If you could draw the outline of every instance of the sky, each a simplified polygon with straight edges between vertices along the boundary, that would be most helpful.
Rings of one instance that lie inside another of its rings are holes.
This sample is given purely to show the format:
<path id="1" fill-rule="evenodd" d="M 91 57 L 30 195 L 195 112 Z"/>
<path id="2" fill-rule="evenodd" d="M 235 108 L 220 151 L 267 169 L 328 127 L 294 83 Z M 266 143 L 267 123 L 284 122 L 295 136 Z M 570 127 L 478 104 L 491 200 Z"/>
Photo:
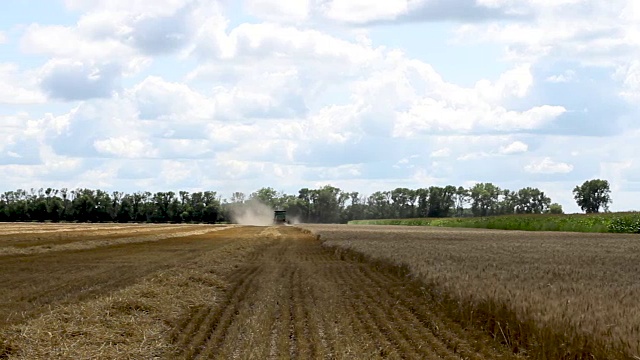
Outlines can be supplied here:
<path id="1" fill-rule="evenodd" d="M 601 178 L 611 182 L 612 210 L 640 210 L 640 118 L 640 2 L 632 0 L 165 0 L 3 0 L 0 27 L 0 191 L 46 187 L 89 188 L 111 191 L 216 191 L 226 199 L 235 191 L 250 193 L 264 186 L 295 195 L 301 187 L 317 188 L 328 184 L 364 194 L 401 187 L 466 186 L 486 181 L 511 190 L 537 186 L 568 212 L 578 212 L 571 190 L 588 179 Z"/>

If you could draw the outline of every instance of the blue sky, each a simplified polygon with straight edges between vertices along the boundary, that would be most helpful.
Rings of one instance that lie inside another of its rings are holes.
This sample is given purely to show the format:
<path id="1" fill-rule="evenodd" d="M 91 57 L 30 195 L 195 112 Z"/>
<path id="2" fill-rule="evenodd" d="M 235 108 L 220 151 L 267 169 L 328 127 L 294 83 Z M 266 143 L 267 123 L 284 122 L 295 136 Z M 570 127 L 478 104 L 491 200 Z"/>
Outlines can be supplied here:
<path id="1" fill-rule="evenodd" d="M 612 183 L 613 210 L 640 210 L 640 165 L 637 160 L 640 126 L 637 120 L 640 86 L 640 5 L 630 0 L 392 0 L 376 2 L 360 0 L 247 0 L 235 2 L 227 0 L 108 0 L 5 1 L 0 16 L 0 169 L 3 174 L 0 191 L 34 187 L 87 187 L 121 191 L 214 190 L 227 197 L 234 191 L 251 192 L 266 185 L 291 194 L 302 188 L 329 184 L 364 194 L 403 186 L 415 188 L 449 184 L 469 186 L 477 182 L 492 182 L 503 188 L 539 187 L 570 212 L 578 211 L 570 190 L 587 179 L 604 178 Z"/>

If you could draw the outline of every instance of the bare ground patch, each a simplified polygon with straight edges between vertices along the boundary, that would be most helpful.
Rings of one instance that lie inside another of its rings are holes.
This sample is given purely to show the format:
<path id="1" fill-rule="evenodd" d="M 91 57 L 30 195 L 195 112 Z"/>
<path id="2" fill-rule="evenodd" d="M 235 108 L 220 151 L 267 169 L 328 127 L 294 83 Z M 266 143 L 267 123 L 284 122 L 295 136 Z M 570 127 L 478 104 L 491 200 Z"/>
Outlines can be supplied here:
<path id="1" fill-rule="evenodd" d="M 411 280 L 400 275 L 381 271 L 368 263 L 340 257 L 323 247 L 314 236 L 292 227 L 270 227 L 257 235 L 272 239 L 272 243 L 255 252 L 224 278 L 230 284 L 224 298 L 215 306 L 194 309 L 173 332 L 173 350 L 164 355 L 168 359 L 270 359 L 293 358 L 307 359 L 326 358 L 396 359 L 407 358 L 436 359 L 507 359 L 516 358 L 509 350 L 496 344 L 484 333 L 462 328 L 439 314 L 426 303 L 423 295 Z"/>
<path id="2" fill-rule="evenodd" d="M 106 246 L 110 246 L 134 243 L 148 242 L 177 237 L 184 237 L 204 234 L 225 229 L 232 226 L 203 226 L 177 226 L 165 228 L 156 228 L 150 229 L 145 227 L 141 229 L 126 229 L 126 231 L 120 231 L 114 232 L 101 230 L 97 233 L 91 233 L 84 237 L 82 235 L 69 238 L 58 238 L 43 240 L 32 240 L 16 245 L 0 247 L 0 256 L 15 255 L 27 255 L 60 251 L 83 250 Z"/>
<path id="3" fill-rule="evenodd" d="M 126 288 L 91 299 L 57 307 L 38 317 L 4 331 L 4 347 L 9 358 L 16 359 L 117 359 L 121 358 L 136 359 L 155 359 L 171 347 L 170 338 L 171 329 L 193 310 L 205 307 L 214 307 L 221 302 L 227 284 L 221 276 L 261 243 L 271 241 L 248 235 L 247 232 L 229 231 L 217 246 L 178 266 L 158 272 Z M 201 240 L 209 239 L 213 234 L 206 234 Z"/>

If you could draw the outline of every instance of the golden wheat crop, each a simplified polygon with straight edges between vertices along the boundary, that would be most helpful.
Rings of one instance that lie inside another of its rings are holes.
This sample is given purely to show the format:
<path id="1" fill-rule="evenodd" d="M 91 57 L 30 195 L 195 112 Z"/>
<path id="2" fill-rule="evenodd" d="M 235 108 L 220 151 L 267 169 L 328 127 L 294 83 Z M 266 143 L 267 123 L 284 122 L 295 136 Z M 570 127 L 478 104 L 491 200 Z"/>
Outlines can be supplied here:
<path id="1" fill-rule="evenodd" d="M 428 285 L 428 298 L 440 303 L 442 309 L 462 323 L 483 328 L 498 340 L 518 351 L 539 359 L 584 358 L 637 359 L 640 353 L 640 238 L 633 235 L 558 233 L 380 226 L 360 226 L 310 225 L 304 227 L 320 235 L 326 246 L 349 250 L 405 268 L 413 276 Z"/>

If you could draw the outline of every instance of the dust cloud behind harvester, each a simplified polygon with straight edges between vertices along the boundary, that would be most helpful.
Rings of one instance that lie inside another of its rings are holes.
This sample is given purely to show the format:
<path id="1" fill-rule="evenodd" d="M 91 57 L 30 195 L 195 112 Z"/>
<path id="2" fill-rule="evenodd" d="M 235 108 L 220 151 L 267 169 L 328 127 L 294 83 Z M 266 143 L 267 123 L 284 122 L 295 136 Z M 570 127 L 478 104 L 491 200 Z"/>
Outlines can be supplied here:
<path id="1" fill-rule="evenodd" d="M 232 222 L 242 225 L 266 226 L 270 226 L 273 224 L 274 214 L 274 209 L 267 205 L 255 199 L 252 199 L 243 203 L 234 204 L 231 209 L 231 216 Z"/>

